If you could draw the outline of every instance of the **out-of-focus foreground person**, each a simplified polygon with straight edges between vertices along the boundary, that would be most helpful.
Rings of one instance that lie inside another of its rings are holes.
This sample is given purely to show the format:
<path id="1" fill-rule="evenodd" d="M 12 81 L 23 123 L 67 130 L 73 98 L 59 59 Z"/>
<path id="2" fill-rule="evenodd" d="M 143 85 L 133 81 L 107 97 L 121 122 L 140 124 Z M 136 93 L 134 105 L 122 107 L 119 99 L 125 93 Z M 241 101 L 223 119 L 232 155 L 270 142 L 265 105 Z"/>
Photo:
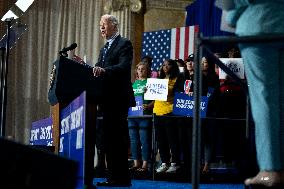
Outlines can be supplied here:
<path id="1" fill-rule="evenodd" d="M 284 74 L 282 73 L 284 69 L 284 41 L 280 42 L 258 43 L 244 43 L 240 44 L 241 55 L 244 60 L 245 68 L 249 89 L 249 94 L 252 114 L 255 125 L 255 135 L 257 156 L 257 160 L 260 171 L 255 177 L 245 180 L 245 185 L 260 185 L 266 187 L 271 187 L 280 185 L 284 186 L 284 82 Z M 284 0 L 241 0 L 237 1 L 225 2 L 223 9 L 228 9 L 227 20 L 228 24 L 236 28 L 236 34 L 240 36 L 268 36 L 280 34 L 284 35 Z"/>

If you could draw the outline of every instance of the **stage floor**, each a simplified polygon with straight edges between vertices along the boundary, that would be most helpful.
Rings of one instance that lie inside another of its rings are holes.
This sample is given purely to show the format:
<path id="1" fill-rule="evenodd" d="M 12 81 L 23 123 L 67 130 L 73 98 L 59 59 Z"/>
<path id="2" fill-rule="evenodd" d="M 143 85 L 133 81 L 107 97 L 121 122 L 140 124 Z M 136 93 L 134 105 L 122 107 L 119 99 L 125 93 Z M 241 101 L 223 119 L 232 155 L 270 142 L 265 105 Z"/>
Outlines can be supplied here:
<path id="1" fill-rule="evenodd" d="M 132 186 L 128 188 L 135 189 L 191 189 L 192 187 L 193 186 L 189 183 L 181 183 L 164 181 L 160 181 L 142 180 L 132 180 Z M 200 189 L 243 189 L 245 188 L 243 184 L 221 183 L 223 184 L 202 184 L 201 182 L 200 187 Z M 99 181 L 103 181 L 106 179 L 100 178 L 96 178 L 95 180 L 94 178 L 94 183 L 98 182 Z M 96 187 L 99 189 L 114 188 L 112 187 Z M 125 187 L 115 187 L 118 188 L 125 189 Z"/>

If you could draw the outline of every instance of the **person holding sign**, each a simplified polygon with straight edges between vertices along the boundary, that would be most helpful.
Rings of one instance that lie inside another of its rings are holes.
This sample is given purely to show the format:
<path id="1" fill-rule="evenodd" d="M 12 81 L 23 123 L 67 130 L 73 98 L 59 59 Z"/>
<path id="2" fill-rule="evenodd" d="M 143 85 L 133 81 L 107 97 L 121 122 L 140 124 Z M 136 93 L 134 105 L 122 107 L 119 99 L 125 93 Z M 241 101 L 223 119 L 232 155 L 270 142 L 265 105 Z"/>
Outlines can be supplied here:
<path id="1" fill-rule="evenodd" d="M 99 57 L 98 62 L 93 69 L 93 73 L 95 77 L 102 77 L 103 81 L 103 97 L 100 106 L 102 111 L 103 121 L 104 144 L 106 156 L 107 167 L 109 171 L 109 177 L 106 182 L 98 182 L 96 186 L 116 186 L 127 187 L 131 186 L 131 181 L 128 166 L 128 150 L 129 138 L 127 122 L 128 111 L 129 107 L 136 105 L 131 81 L 131 66 L 133 58 L 133 48 L 131 42 L 127 39 L 120 36 L 118 32 L 118 20 L 112 15 L 102 15 L 100 22 L 100 29 L 102 37 L 106 40 L 106 44 L 101 50 Z"/>
<path id="2" fill-rule="evenodd" d="M 179 76 L 177 81 L 176 88 L 177 92 L 182 92 L 191 96 L 193 95 L 193 91 L 194 81 L 193 82 L 194 74 L 194 55 L 192 54 L 185 60 L 186 64 L 186 70 L 182 73 Z M 202 87 L 203 85 L 202 91 L 202 95 L 206 97 L 207 93 L 208 88 L 207 84 L 203 79 Z"/>
<path id="3" fill-rule="evenodd" d="M 185 60 L 186 64 L 186 70 L 182 73 L 179 76 L 176 83 L 176 92 L 188 94 L 190 96 L 194 95 L 193 94 L 194 76 L 194 55 L 192 54 L 188 56 L 189 57 Z M 186 121 L 181 122 L 180 126 L 181 134 L 181 144 L 182 144 L 181 148 L 184 158 L 184 164 L 186 168 L 186 170 L 190 170 L 191 166 L 191 160 L 192 132 L 192 121 L 184 120 Z M 202 96 L 207 96 L 208 86 L 204 79 L 202 81 Z M 209 157 L 210 153 L 208 153 L 208 157 L 206 154 L 205 160 L 204 173 L 208 172 L 208 167 Z"/>
<path id="4" fill-rule="evenodd" d="M 193 86 L 194 70 L 194 55 L 192 54 L 185 60 L 186 64 L 186 69 L 184 73 L 184 74 L 186 81 L 184 82 L 177 81 L 180 83 L 185 84 L 183 85 L 184 91 L 185 93 L 191 95 L 193 94 Z"/>
<path id="5" fill-rule="evenodd" d="M 175 173 L 180 167 L 180 158 L 179 133 L 176 124 L 171 116 L 172 115 L 174 98 L 174 87 L 176 83 L 177 78 L 179 74 L 179 68 L 174 60 L 169 59 L 165 60 L 160 71 L 159 79 L 168 79 L 168 93 L 167 100 L 163 101 L 155 100 L 154 105 L 153 113 L 157 115 L 155 128 L 158 146 L 159 151 L 162 163 L 156 170 L 157 173 L 167 172 L 168 173 Z"/>
<path id="6" fill-rule="evenodd" d="M 151 118 L 128 118 L 128 122 L 130 141 L 131 152 L 132 158 L 134 161 L 134 165 L 129 170 L 145 173 L 148 171 L 148 163 L 150 159 L 151 149 L 151 129 L 152 123 Z M 140 62 L 136 67 L 136 79 L 132 86 L 133 86 L 134 94 L 136 96 L 142 96 L 143 102 L 142 109 L 143 107 L 143 115 L 152 115 L 153 104 L 152 101 L 146 100 L 144 98 L 144 94 L 147 80 L 151 75 L 150 69 L 147 63 Z M 142 158 L 142 166 L 140 161 Z"/>
<path id="7" fill-rule="evenodd" d="M 260 41 L 257 43 L 244 43 L 240 44 L 241 55 L 243 57 L 248 85 L 251 108 L 253 119 L 255 123 L 255 136 L 257 159 L 260 171 L 256 176 L 245 180 L 245 185 L 269 187 L 279 186 L 279 188 L 283 188 L 284 184 L 284 93 L 284 76 L 283 72 L 284 68 L 284 45 L 283 41 L 264 43 Z M 228 11 L 227 18 L 228 24 L 236 29 L 236 34 L 240 36 L 263 36 L 284 35 L 284 0 L 277 0 L 273 1 L 269 0 L 230 1 L 223 1 L 219 0 L 215 2 L 221 8 Z"/>

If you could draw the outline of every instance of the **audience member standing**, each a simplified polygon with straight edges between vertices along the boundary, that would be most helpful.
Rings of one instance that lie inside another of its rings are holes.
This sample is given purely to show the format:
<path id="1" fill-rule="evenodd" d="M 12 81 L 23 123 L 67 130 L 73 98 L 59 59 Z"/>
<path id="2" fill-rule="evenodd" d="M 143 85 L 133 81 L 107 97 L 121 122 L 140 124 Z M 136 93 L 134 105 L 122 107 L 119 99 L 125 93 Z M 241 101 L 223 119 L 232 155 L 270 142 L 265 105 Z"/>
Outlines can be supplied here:
<path id="1" fill-rule="evenodd" d="M 148 118 L 128 118 L 128 122 L 130 141 L 131 152 L 132 158 L 134 161 L 134 165 L 129 169 L 131 170 L 141 172 L 145 172 L 144 173 L 148 171 L 148 163 L 151 157 L 151 145 L 152 117 Z M 133 84 L 134 96 L 141 96 L 143 100 L 143 115 L 152 115 L 153 104 L 152 101 L 144 100 L 144 94 L 146 86 L 147 80 L 150 76 L 150 69 L 148 65 L 142 62 L 136 65 L 136 78 L 137 78 Z M 140 163 L 142 159 L 142 164 Z"/>
<path id="2" fill-rule="evenodd" d="M 175 91 L 187 94 L 190 96 L 193 96 L 194 80 L 194 55 L 192 54 L 185 60 L 186 66 L 185 72 L 180 74 L 176 82 L 176 86 Z M 191 155 L 192 137 L 192 120 L 190 120 L 186 119 L 183 123 L 180 123 L 180 130 L 181 150 L 183 155 L 183 159 L 186 170 L 187 171 L 188 169 L 190 173 L 191 167 L 191 159 L 192 153 Z M 207 95 L 207 83 L 203 82 L 206 80 L 203 80 L 202 85 L 202 95 L 205 96 Z"/>
<path id="3" fill-rule="evenodd" d="M 174 93 L 174 87 L 176 83 L 177 78 L 179 74 L 179 70 L 178 66 L 174 60 L 169 59 L 164 61 L 161 69 L 159 79 L 169 79 L 168 86 L 168 92 L 167 101 L 161 101 L 155 100 L 153 112 L 156 116 L 155 127 L 156 133 L 159 152 L 162 163 L 156 170 L 157 173 L 167 172 L 168 173 L 175 173 L 180 167 L 180 150 L 178 133 L 179 133 L 177 125 L 175 123 L 173 118 L 171 117 L 173 109 Z M 165 117 L 159 117 L 161 116 L 167 116 Z"/>
<path id="4" fill-rule="evenodd" d="M 148 64 L 148 65 L 151 70 L 152 66 L 152 62 L 153 58 L 149 56 L 144 56 L 141 61 L 142 62 Z M 151 78 L 157 78 L 159 74 L 158 73 L 157 71 L 151 71 Z"/>
<path id="5" fill-rule="evenodd" d="M 216 117 L 218 102 L 219 93 L 219 89 L 220 85 L 219 78 L 215 71 L 215 67 L 213 63 L 208 61 L 210 60 L 204 56 L 202 59 L 202 69 L 203 79 L 202 77 L 203 82 L 208 89 L 207 88 L 208 105 L 206 115 L 208 117 Z M 204 145 L 204 165 L 202 169 L 202 174 L 205 174 L 209 172 L 209 164 L 211 161 L 213 157 L 213 153 L 215 148 L 216 142 L 216 135 L 217 137 L 216 128 L 216 120 L 214 119 L 204 119 L 206 120 L 202 120 L 202 141 Z"/>

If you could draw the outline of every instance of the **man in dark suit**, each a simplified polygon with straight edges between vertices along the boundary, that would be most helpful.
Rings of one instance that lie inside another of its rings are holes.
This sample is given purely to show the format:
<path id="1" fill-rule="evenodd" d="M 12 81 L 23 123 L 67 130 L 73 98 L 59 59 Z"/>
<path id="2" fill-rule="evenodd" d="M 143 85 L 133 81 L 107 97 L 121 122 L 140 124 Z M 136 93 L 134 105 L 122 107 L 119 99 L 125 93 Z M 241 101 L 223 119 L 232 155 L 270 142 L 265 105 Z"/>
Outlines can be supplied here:
<path id="1" fill-rule="evenodd" d="M 135 105 L 135 101 L 131 81 L 131 67 L 133 56 L 133 48 L 131 43 L 129 40 L 122 37 L 118 34 L 118 21 L 113 15 L 102 15 L 100 22 L 100 29 L 102 37 L 106 40 L 106 45 L 101 50 L 98 62 L 93 69 L 94 77 L 103 77 L 103 98 L 101 104 L 103 119 L 104 144 L 106 153 L 106 157 L 107 167 L 110 173 L 110 175 L 106 182 L 101 182 L 97 183 L 97 186 L 130 186 L 131 184 L 130 176 L 128 166 L 128 141 L 129 139 L 127 123 L 128 108 Z"/>

